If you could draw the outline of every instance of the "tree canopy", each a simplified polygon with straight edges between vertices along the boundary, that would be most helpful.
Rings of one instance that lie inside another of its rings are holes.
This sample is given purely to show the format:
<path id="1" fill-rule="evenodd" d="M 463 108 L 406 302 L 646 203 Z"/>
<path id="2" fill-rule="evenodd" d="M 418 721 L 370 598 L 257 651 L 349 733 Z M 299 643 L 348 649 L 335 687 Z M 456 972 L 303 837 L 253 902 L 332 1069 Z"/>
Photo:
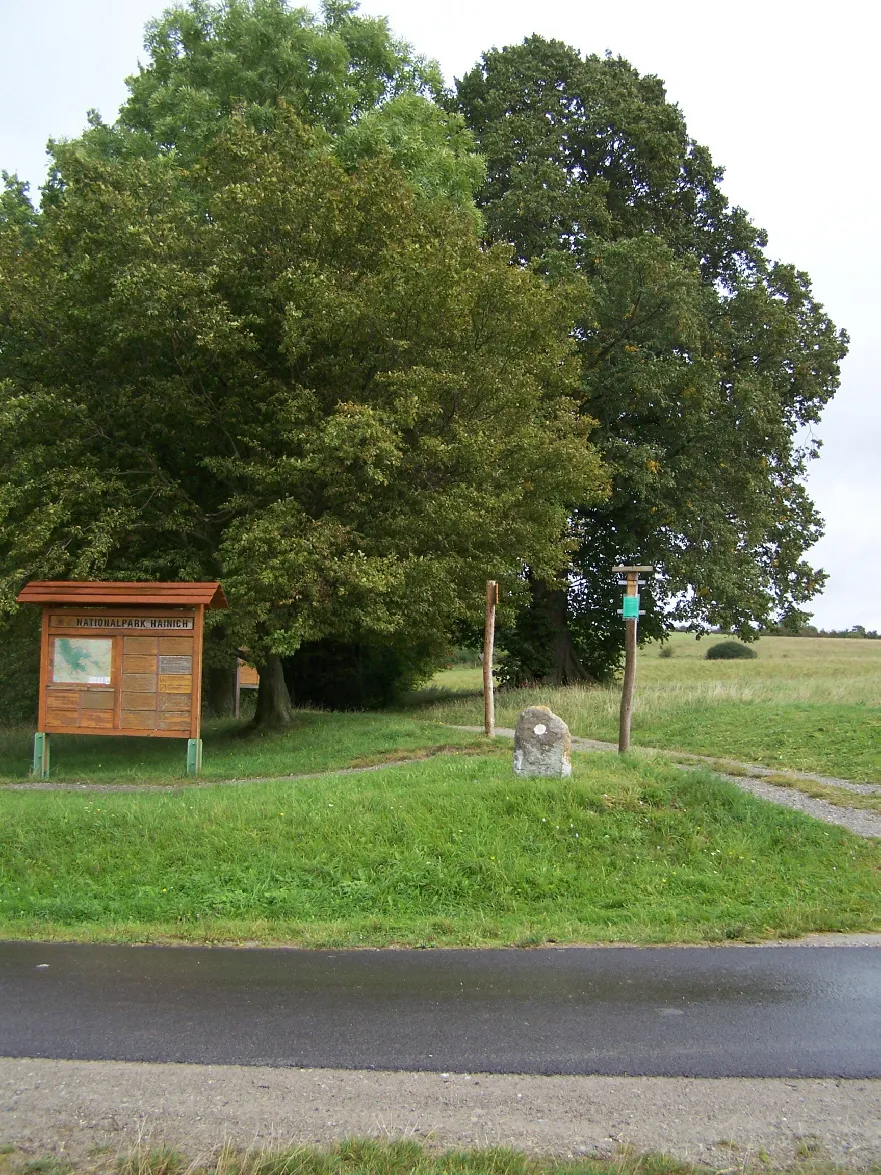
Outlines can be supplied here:
<path id="1" fill-rule="evenodd" d="M 305 8 L 292 8 L 286 0 L 192 0 L 168 10 L 146 27 L 147 62 L 127 82 L 129 95 L 111 126 L 92 113 L 83 145 L 107 157 L 143 157 L 172 153 L 179 161 L 198 160 L 232 115 L 260 133 L 275 127 L 287 106 L 329 143 L 350 168 L 365 158 L 387 155 L 404 170 L 422 194 L 474 213 L 474 194 L 484 177 L 483 165 L 462 117 L 439 104 L 443 80 L 437 63 L 419 56 L 391 33 L 386 19 L 360 16 L 351 0 L 323 0 L 321 18 Z"/>
<path id="2" fill-rule="evenodd" d="M 314 131 L 281 110 L 268 130 L 232 115 L 194 162 L 168 154 L 106 159 L 80 143 L 58 146 L 56 194 L 34 218 L 22 190 L 9 182 L 0 234 L 0 600 L 6 608 L 26 578 L 222 579 L 233 606 L 223 621 L 230 647 L 248 647 L 261 662 L 323 636 L 445 634 L 454 622 L 473 614 L 487 576 L 516 580 L 524 558 L 549 574 L 565 557 L 570 502 L 601 495 L 604 477 L 571 394 L 577 388 L 568 293 L 511 264 L 509 248 L 482 248 L 471 216 L 441 202 L 426 203 L 387 156 L 347 169 Z"/>
<path id="3" fill-rule="evenodd" d="M 318 17 L 283 0 L 190 0 L 147 26 L 146 57 L 113 124 L 94 116 L 78 141 L 52 144 L 54 164 L 38 210 L 15 177 L 4 177 L 0 214 L 0 611 L 25 577 L 222 578 L 234 607 L 221 621 L 223 654 L 245 646 L 267 663 L 306 644 L 384 641 L 403 648 L 416 632 L 432 641 L 473 616 L 486 577 L 502 579 L 529 604 L 505 633 L 510 680 L 603 677 L 617 665 L 623 637 L 611 567 L 622 560 L 656 564 L 661 573 L 640 632 L 656 637 L 674 622 L 730 627 L 747 638 L 757 623 L 799 623 L 824 577 L 803 558 L 822 528 L 802 481 L 817 444 L 811 430 L 835 388 L 846 341 L 814 298 L 806 273 L 767 258 L 765 235 L 721 193 L 721 174 L 659 82 L 619 59 L 591 57 L 540 37 L 489 54 L 446 95 L 438 69 L 346 0 L 326 0 Z"/>
<path id="4" fill-rule="evenodd" d="M 532 37 L 520 45 L 492 51 L 458 83 L 455 100 L 485 157 L 488 175 L 479 197 L 490 239 L 512 242 L 518 258 L 554 280 L 584 279 L 586 292 L 575 333 L 581 361 L 581 405 L 599 424 L 594 436 L 612 473 L 609 501 L 577 510 L 583 541 L 569 569 L 568 601 L 543 587 L 508 639 L 513 675 L 574 680 L 583 672 L 600 677 L 616 665 L 623 638 L 611 568 L 617 562 L 655 563 L 660 571 L 642 634 L 658 636 L 673 621 L 729 626 L 745 636 L 771 616 L 796 624 L 825 578 L 802 557 L 821 534 L 821 521 L 803 486 L 806 463 L 818 447 L 808 431 L 835 390 L 846 341 L 813 297 L 807 274 L 765 256 L 766 237 L 720 191 L 721 171 L 689 136 L 680 110 L 667 101 L 659 78 L 639 75 L 625 60 L 582 55 L 561 43 Z"/>

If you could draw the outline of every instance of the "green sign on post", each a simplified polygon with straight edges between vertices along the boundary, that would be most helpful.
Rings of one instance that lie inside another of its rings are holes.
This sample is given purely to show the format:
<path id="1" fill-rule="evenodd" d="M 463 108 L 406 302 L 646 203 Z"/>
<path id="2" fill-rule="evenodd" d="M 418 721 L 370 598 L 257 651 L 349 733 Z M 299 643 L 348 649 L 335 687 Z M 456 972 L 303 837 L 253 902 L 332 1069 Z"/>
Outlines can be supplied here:
<path id="1" fill-rule="evenodd" d="M 624 620 L 634 619 L 638 619 L 639 615 L 639 595 L 625 595 L 623 598 L 623 616 Z"/>

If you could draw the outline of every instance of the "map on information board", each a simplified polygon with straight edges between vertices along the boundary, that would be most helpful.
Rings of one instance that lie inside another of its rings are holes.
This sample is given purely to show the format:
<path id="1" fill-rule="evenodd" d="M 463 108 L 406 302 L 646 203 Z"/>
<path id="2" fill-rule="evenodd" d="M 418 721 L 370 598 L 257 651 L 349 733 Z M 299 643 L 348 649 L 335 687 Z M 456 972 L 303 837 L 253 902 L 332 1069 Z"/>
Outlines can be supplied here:
<path id="1" fill-rule="evenodd" d="M 111 684 L 112 641 L 105 639 L 83 638 L 59 638 L 54 641 L 53 671 L 52 678 L 53 682 L 84 684 Z"/>

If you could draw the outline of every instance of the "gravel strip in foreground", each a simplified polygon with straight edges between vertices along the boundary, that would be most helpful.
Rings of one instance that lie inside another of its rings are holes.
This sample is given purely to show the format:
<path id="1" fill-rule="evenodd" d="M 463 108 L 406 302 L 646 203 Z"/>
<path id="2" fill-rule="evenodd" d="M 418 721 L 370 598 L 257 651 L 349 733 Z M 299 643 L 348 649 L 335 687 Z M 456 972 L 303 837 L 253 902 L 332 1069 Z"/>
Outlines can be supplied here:
<path id="1" fill-rule="evenodd" d="M 171 1145 L 194 1157 L 212 1152 L 227 1140 L 240 1148 L 332 1143 L 347 1137 L 412 1138 L 438 1148 L 507 1145 L 532 1153 L 568 1156 L 614 1153 L 622 1144 L 737 1171 L 766 1154 L 773 1163 L 786 1166 L 805 1153 L 862 1168 L 881 1158 L 881 1081 L 565 1077 L 408 1073 L 14 1059 L 0 1059 L 0 1138 L 35 1157 L 60 1152 L 77 1159 L 97 1145 L 124 1151 L 138 1143 Z"/>

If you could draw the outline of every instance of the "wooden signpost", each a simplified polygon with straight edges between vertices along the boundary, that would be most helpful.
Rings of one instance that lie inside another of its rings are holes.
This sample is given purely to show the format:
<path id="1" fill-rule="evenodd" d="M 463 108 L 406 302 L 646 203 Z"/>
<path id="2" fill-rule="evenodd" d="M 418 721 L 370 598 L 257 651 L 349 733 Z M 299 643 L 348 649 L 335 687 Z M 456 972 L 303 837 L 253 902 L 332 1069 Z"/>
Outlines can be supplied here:
<path id="1" fill-rule="evenodd" d="M 487 581 L 486 592 L 485 626 L 483 656 L 483 679 L 485 722 L 485 733 L 487 737 L 495 737 L 495 721 L 493 667 L 496 607 L 499 601 L 499 587 L 497 581 Z"/>
<path id="2" fill-rule="evenodd" d="M 47 779 L 50 768 L 50 734 L 117 735 L 187 739 L 187 774 L 197 775 L 201 767 L 201 681 L 204 615 L 206 608 L 225 608 L 227 603 L 219 583 L 108 583 L 33 581 L 19 592 L 18 602 L 40 604 L 43 608 L 38 731 L 35 736 L 33 774 Z"/>
<path id="3" fill-rule="evenodd" d="M 625 623 L 625 666 L 619 720 L 619 731 L 618 752 L 623 753 L 629 751 L 632 702 L 635 682 L 638 618 L 640 614 L 639 603 L 639 588 L 644 583 L 639 578 L 640 574 L 654 572 L 654 566 L 615 566 L 612 573 L 626 577 L 620 581 L 626 589 L 621 612 Z"/>

